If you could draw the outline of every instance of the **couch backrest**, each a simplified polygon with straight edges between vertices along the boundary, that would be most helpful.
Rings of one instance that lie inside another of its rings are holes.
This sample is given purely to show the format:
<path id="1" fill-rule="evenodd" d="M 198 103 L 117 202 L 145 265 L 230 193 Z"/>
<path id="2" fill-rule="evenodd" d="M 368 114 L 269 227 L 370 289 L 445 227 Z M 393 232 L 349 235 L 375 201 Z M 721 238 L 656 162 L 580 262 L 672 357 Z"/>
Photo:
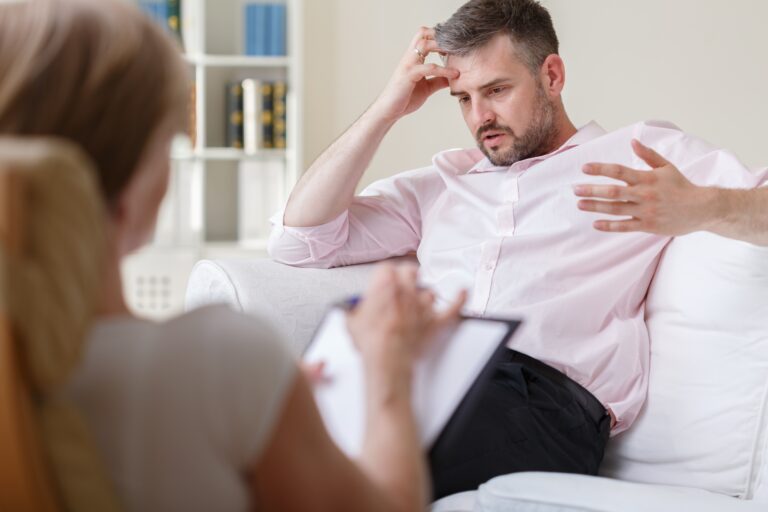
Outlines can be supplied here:
<path id="1" fill-rule="evenodd" d="M 768 249 L 702 232 L 674 239 L 667 248 L 649 292 L 646 317 L 651 339 L 650 389 L 646 405 L 635 425 L 610 443 L 602 474 L 633 481 L 697 487 L 729 495 L 768 500 L 768 380 Z"/>

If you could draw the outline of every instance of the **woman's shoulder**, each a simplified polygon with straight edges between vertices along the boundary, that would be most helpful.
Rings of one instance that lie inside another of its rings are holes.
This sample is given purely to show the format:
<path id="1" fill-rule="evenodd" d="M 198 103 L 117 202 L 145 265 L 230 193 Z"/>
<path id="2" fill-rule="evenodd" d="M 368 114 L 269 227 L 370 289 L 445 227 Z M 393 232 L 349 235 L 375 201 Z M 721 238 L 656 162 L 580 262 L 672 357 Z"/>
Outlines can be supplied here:
<path id="1" fill-rule="evenodd" d="M 237 379 L 254 372 L 271 374 L 278 369 L 285 371 L 294 363 L 294 356 L 288 348 L 288 344 L 266 318 L 236 312 L 223 304 L 203 307 L 163 321 L 157 322 L 129 317 L 101 320 L 92 327 L 84 355 L 84 367 L 108 377 L 114 371 L 125 372 L 131 367 L 145 379 L 171 379 L 185 381 L 214 373 L 225 375 L 227 380 Z"/>

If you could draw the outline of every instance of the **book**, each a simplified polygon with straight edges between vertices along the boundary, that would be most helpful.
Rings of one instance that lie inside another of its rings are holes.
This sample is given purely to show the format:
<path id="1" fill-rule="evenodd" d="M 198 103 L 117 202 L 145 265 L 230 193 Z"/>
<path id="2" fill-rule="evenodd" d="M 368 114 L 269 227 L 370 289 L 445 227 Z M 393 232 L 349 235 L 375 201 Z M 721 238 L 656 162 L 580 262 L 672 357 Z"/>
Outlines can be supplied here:
<path id="1" fill-rule="evenodd" d="M 262 82 L 254 79 L 246 79 L 242 81 L 243 99 L 243 117 L 244 149 L 246 153 L 252 154 L 258 151 L 262 146 L 261 112 L 262 104 L 260 95 L 261 93 Z"/>
<path id="2" fill-rule="evenodd" d="M 286 124 L 287 120 L 286 115 L 287 87 L 284 81 L 278 81 L 273 84 L 273 147 L 277 149 L 285 149 L 287 145 L 286 142 Z"/>
<path id="3" fill-rule="evenodd" d="M 269 5 L 262 3 L 252 3 L 244 5 L 245 12 L 244 16 L 245 24 L 245 54 L 252 56 L 263 56 L 268 54 L 267 46 L 269 39 L 268 33 L 269 29 L 269 21 L 268 17 Z"/>
<path id="4" fill-rule="evenodd" d="M 273 56 L 282 56 L 286 55 L 286 4 L 268 4 L 268 13 L 267 30 L 268 42 L 266 54 Z"/>
<path id="5" fill-rule="evenodd" d="M 181 11 L 181 0 L 167 0 L 166 5 L 166 26 L 170 32 L 176 39 L 179 43 L 183 45 L 182 34 L 182 29 L 181 22 L 182 24 Z"/>
<path id="6" fill-rule="evenodd" d="M 226 145 L 231 148 L 242 149 L 244 145 L 243 120 L 243 96 L 242 83 L 239 81 L 235 82 L 231 82 L 226 85 Z"/>
<path id="7" fill-rule="evenodd" d="M 273 137 L 273 105 L 274 101 L 273 96 L 273 84 L 268 82 L 263 82 L 261 86 L 261 116 L 260 120 L 261 128 L 261 147 L 267 149 L 274 148 Z"/>

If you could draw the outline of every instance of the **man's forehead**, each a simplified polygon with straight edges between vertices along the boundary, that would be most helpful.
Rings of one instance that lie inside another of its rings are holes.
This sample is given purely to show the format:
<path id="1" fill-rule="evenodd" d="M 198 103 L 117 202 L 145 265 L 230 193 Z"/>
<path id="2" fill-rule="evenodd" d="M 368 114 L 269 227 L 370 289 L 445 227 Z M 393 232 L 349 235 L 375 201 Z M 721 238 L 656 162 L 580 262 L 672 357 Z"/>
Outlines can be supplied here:
<path id="1" fill-rule="evenodd" d="M 471 54 L 466 56 L 450 56 L 446 61 L 446 66 L 457 69 L 460 73 L 458 79 L 449 79 L 449 86 L 452 93 L 459 92 L 467 92 L 471 90 L 481 88 L 487 84 L 507 80 L 517 80 L 529 73 L 528 69 L 516 58 L 512 59 L 500 59 L 492 60 L 478 59 L 477 55 Z"/>

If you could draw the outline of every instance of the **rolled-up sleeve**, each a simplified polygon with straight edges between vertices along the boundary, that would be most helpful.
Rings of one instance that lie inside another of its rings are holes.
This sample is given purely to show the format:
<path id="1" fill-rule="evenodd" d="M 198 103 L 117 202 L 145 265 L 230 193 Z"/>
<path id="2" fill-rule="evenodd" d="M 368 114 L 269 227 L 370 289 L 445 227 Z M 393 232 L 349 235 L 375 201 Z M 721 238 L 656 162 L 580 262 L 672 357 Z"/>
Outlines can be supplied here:
<path id="1" fill-rule="evenodd" d="M 291 227 L 284 224 L 282 211 L 271 217 L 272 229 L 268 245 L 268 253 L 274 261 L 293 266 L 327 268 L 374 261 L 403 255 L 418 249 L 421 237 L 421 222 L 425 196 L 434 195 L 437 176 L 431 167 L 402 174 L 374 183 L 352 201 L 350 208 L 328 223 L 311 227 Z"/>

